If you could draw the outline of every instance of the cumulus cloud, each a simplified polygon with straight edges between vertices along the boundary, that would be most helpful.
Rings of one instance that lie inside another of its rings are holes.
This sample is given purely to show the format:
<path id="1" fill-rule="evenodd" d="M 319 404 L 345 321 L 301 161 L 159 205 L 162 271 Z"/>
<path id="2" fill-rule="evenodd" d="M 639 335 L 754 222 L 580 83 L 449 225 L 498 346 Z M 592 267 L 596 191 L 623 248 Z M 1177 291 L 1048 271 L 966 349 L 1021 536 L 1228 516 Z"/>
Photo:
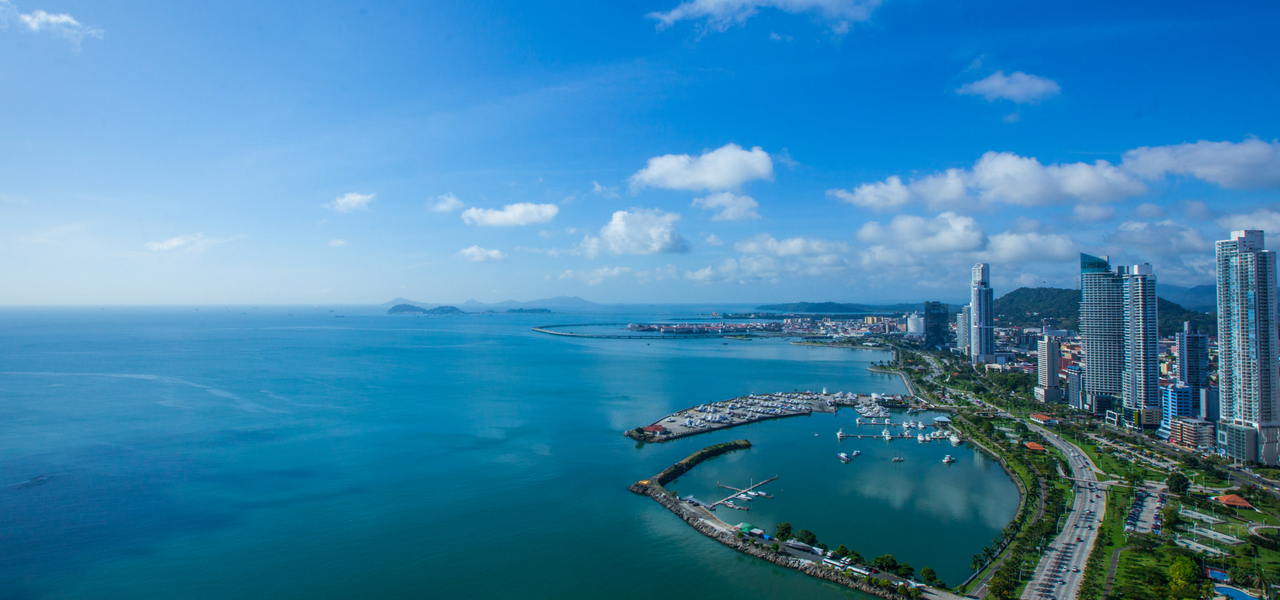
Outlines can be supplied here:
<path id="1" fill-rule="evenodd" d="M 347 246 L 348 242 L 343 239 L 334 239 L 327 244 L 331 247 L 340 247 Z"/>
<path id="2" fill-rule="evenodd" d="M 1112 218 L 1115 214 L 1114 208 L 1110 206 L 1094 205 L 1085 205 L 1083 204 L 1074 206 L 1073 211 L 1074 219 L 1080 222 L 1098 222 L 1107 220 Z"/>
<path id="3" fill-rule="evenodd" d="M 980 258 L 987 262 L 1009 264 L 1014 263 L 1068 261 L 1078 256 L 1080 248 L 1070 237 L 1059 234 L 1052 234 L 1030 231 L 1028 232 L 1007 232 L 990 236 L 986 251 L 980 254 Z"/>
<path id="4" fill-rule="evenodd" d="M 861 207 L 879 211 L 899 209 L 912 200 L 912 193 L 902 182 L 899 176 L 892 176 L 882 182 L 874 182 L 861 185 L 851 191 L 839 189 L 827 190 L 828 195 L 841 201 Z"/>
<path id="5" fill-rule="evenodd" d="M 336 198 L 326 206 L 336 211 L 346 213 L 358 209 L 363 210 L 367 210 L 367 205 L 375 199 L 375 194 L 363 194 L 354 192 L 350 192 Z"/>
<path id="6" fill-rule="evenodd" d="M 969 169 L 952 169 L 924 176 L 904 184 L 899 176 L 892 176 L 883 181 L 864 184 L 850 191 L 836 189 L 826 192 L 830 196 L 849 203 L 877 210 L 896 210 L 912 202 L 923 203 L 936 210 L 959 210 L 974 204 L 1008 204 L 1031 206 L 1068 202 L 1097 203 L 1111 201 L 1147 192 L 1145 185 L 1133 175 L 1101 159 L 1093 163 L 1043 164 L 1036 159 L 1007 152 L 987 152 Z"/>
<path id="7" fill-rule="evenodd" d="M 437 197 L 434 203 L 431 204 L 431 210 L 435 212 L 446 213 L 462 208 L 464 205 L 453 193 L 446 193 Z"/>
<path id="8" fill-rule="evenodd" d="M 828 24 L 832 31 L 838 34 L 846 33 L 852 23 L 869 21 L 873 11 L 880 5 L 881 0 L 686 0 L 672 10 L 648 13 L 647 17 L 658 21 L 657 29 L 662 30 L 682 21 L 697 21 L 705 31 L 726 31 L 731 27 L 741 25 L 758 13 L 760 8 L 771 8 L 793 14 L 808 13 L 813 14 Z"/>
<path id="9" fill-rule="evenodd" d="M 506 254 L 496 249 L 485 249 L 476 245 L 458 251 L 457 257 L 465 259 L 474 262 L 496 261 L 501 260 L 506 258 Z"/>
<path id="10" fill-rule="evenodd" d="M 1162 217 L 1165 213 L 1163 207 L 1150 203 L 1143 203 L 1135 208 L 1135 214 L 1140 217 L 1146 219 L 1153 219 Z"/>
<path id="11" fill-rule="evenodd" d="M 1006 76 L 1001 70 L 983 79 L 963 85 L 956 90 L 958 94 L 981 96 L 990 101 L 1002 99 L 1010 100 L 1016 103 L 1035 103 L 1058 95 L 1062 88 L 1053 80 L 1020 72 Z"/>
<path id="12" fill-rule="evenodd" d="M 148 250 L 152 252 L 167 252 L 179 250 L 190 252 L 202 252 L 215 245 L 232 241 L 231 239 L 208 238 L 201 233 L 181 235 L 169 239 L 155 242 L 149 242 L 143 245 Z"/>
<path id="13" fill-rule="evenodd" d="M 1251 229 L 1280 233 L 1280 212 L 1270 209 L 1262 208 L 1249 213 L 1237 213 L 1224 215 L 1216 220 L 1217 224 L 1227 231 L 1231 231 Z"/>
<path id="14" fill-rule="evenodd" d="M 737 262 L 740 275 L 747 274 L 755 278 L 776 278 L 780 274 L 786 272 L 810 275 L 829 275 L 845 270 L 849 266 L 845 256 L 850 250 L 845 242 L 800 236 L 778 240 L 767 234 L 762 234 L 735 243 L 734 249 L 744 255 Z"/>
<path id="15" fill-rule="evenodd" d="M 710 246 L 721 246 L 724 242 L 714 234 L 709 234 L 704 238 L 704 243 Z"/>
<path id="16" fill-rule="evenodd" d="M 650 270 L 637 272 L 635 274 L 636 279 L 641 283 L 647 283 L 656 281 L 675 280 L 680 279 L 681 275 L 679 269 L 674 265 L 665 265 L 667 266 L 656 267 Z"/>
<path id="17" fill-rule="evenodd" d="M 757 212 L 758 202 L 749 196 L 737 195 L 731 192 L 721 192 L 701 198 L 695 198 L 690 206 L 706 209 L 719 211 L 712 217 L 712 221 L 735 221 L 759 219 L 761 218 Z"/>
<path id="18" fill-rule="evenodd" d="M 688 242 L 676 232 L 675 225 L 680 219 L 680 215 L 673 213 L 666 213 L 656 209 L 634 209 L 614 212 L 610 222 L 601 229 L 599 237 L 585 236 L 582 246 L 583 253 L 592 258 L 604 251 L 617 255 L 626 254 L 643 255 L 669 253 L 687 253 L 690 249 Z"/>
<path id="19" fill-rule="evenodd" d="M 916 252 L 931 253 L 949 253 L 973 251 L 982 247 L 985 237 L 982 229 L 973 218 L 950 212 L 945 212 L 931 219 L 908 215 L 898 215 L 886 225 L 874 221 L 865 223 L 857 233 L 858 240 L 869 244 L 887 246 L 906 246 Z"/>
<path id="20" fill-rule="evenodd" d="M 1148 252 L 1167 255 L 1193 253 L 1205 253 L 1214 247 L 1210 241 L 1205 240 L 1199 230 L 1170 220 L 1165 220 L 1160 222 L 1128 221 L 1120 224 L 1115 232 L 1111 233 L 1106 239 L 1108 243 L 1140 248 Z"/>
<path id="21" fill-rule="evenodd" d="M 615 267 L 604 267 L 586 271 L 566 270 L 557 277 L 561 280 L 578 280 L 592 286 L 598 285 L 607 279 L 611 279 L 616 278 L 621 275 L 633 271 L 630 267 L 617 266 Z"/>
<path id="22" fill-rule="evenodd" d="M 461 214 L 462 220 L 469 224 L 484 226 L 521 226 L 551 221 L 559 212 L 558 206 L 550 204 L 517 203 L 506 205 L 501 209 L 493 209 L 469 208 Z"/>
<path id="23" fill-rule="evenodd" d="M 697 157 L 684 154 L 679 155 L 669 154 L 649 159 L 646 167 L 628 178 L 633 192 L 646 187 L 695 191 L 710 191 L 736 189 L 745 182 L 759 179 L 772 180 L 774 176 L 772 161 L 768 153 L 758 146 L 748 151 L 735 144 L 731 143 Z"/>
<path id="24" fill-rule="evenodd" d="M 1175 145 L 1137 148 L 1126 153 L 1123 162 L 1125 168 L 1149 179 L 1156 179 L 1168 174 L 1189 175 L 1206 182 L 1233 189 L 1280 187 L 1280 141 L 1267 142 L 1251 137 L 1239 143 L 1202 141 Z"/>
<path id="25" fill-rule="evenodd" d="M 74 48 L 78 52 L 84 39 L 90 37 L 101 39 L 104 34 L 103 30 L 82 24 L 69 14 L 64 13 L 54 14 L 48 13 L 43 10 L 35 10 L 30 13 L 22 14 L 7 0 L 0 0 L 0 29 L 6 28 L 10 20 L 15 20 L 28 31 L 34 33 L 46 33 L 67 40 Z"/>

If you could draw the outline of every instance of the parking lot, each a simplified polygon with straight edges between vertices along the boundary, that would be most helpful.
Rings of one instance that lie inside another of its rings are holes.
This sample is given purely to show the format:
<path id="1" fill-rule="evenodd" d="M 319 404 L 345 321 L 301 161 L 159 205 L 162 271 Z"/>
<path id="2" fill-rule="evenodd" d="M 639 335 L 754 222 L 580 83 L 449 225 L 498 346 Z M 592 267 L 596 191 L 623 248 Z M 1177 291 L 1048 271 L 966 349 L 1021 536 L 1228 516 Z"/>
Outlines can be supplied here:
<path id="1" fill-rule="evenodd" d="M 1166 493 L 1143 487 L 1135 491 L 1135 497 L 1127 515 L 1125 525 L 1126 532 L 1159 534 L 1163 528 L 1163 518 L 1160 512 L 1163 508 L 1167 499 Z"/>

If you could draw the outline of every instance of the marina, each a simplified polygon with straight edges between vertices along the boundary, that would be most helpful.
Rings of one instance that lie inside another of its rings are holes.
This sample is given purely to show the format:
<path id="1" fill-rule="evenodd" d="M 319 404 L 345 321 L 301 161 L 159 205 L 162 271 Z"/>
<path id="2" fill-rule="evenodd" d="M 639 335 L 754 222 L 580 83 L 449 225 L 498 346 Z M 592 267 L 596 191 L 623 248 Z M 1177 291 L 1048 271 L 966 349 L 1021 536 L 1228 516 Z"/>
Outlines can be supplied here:
<path id="1" fill-rule="evenodd" d="M 804 391 L 757 394 L 753 393 L 728 400 L 708 403 L 678 411 L 648 425 L 626 431 L 625 435 L 644 442 L 665 442 L 690 436 L 771 419 L 834 412 L 847 406 L 858 413 L 856 425 L 876 425 L 881 418 L 886 429 L 879 435 L 838 433 L 844 437 L 902 439 L 920 438 L 921 434 L 911 433 L 911 429 L 924 429 L 926 423 L 909 421 L 893 424 L 890 409 L 881 403 L 903 404 L 908 398 L 904 396 L 874 393 L 867 395 L 844 392 L 828 393 L 825 388 L 820 392 Z M 902 434 L 888 431 L 890 426 L 903 428 Z"/>

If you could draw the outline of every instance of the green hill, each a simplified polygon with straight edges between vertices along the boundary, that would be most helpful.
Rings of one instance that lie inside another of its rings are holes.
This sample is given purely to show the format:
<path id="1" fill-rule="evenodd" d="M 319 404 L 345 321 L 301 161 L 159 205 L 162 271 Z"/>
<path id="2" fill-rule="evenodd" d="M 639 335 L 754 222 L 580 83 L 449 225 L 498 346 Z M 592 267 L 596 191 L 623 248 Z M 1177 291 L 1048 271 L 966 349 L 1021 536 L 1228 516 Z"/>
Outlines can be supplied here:
<path id="1" fill-rule="evenodd" d="M 1079 290 L 1053 288 L 1019 288 L 995 300 L 993 309 L 997 326 L 1031 327 L 1040 325 L 1045 318 L 1052 326 L 1064 329 L 1079 330 L 1079 303 L 1082 295 Z M 1180 331 L 1184 321 L 1192 321 L 1192 327 L 1206 333 L 1216 331 L 1216 316 L 1211 313 L 1192 311 L 1163 298 L 1158 298 L 1157 308 L 1159 336 L 1164 337 Z"/>
<path id="2" fill-rule="evenodd" d="M 795 313 L 863 314 L 888 314 L 914 312 L 923 311 L 923 303 L 905 303 L 882 305 L 874 305 L 828 302 L 795 302 L 791 303 L 756 306 L 756 310 Z"/>

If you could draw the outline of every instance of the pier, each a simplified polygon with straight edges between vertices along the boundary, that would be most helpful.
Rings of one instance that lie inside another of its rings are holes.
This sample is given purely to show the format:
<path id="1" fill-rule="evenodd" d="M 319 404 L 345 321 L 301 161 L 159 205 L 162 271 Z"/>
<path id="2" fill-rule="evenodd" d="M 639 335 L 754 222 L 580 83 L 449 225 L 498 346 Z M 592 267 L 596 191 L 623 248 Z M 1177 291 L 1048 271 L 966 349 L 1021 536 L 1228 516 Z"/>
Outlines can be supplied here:
<path id="1" fill-rule="evenodd" d="M 778 479 L 777 475 L 760 483 L 752 485 L 744 489 L 738 489 L 718 483 L 718 487 L 733 490 L 735 493 L 725 497 L 718 501 L 708 505 L 708 510 L 714 510 L 716 506 L 723 505 L 727 502 L 732 500 L 743 494 L 750 492 L 765 484 Z M 735 508 L 749 511 L 749 507 L 739 507 L 735 505 L 729 505 L 730 508 Z"/>

